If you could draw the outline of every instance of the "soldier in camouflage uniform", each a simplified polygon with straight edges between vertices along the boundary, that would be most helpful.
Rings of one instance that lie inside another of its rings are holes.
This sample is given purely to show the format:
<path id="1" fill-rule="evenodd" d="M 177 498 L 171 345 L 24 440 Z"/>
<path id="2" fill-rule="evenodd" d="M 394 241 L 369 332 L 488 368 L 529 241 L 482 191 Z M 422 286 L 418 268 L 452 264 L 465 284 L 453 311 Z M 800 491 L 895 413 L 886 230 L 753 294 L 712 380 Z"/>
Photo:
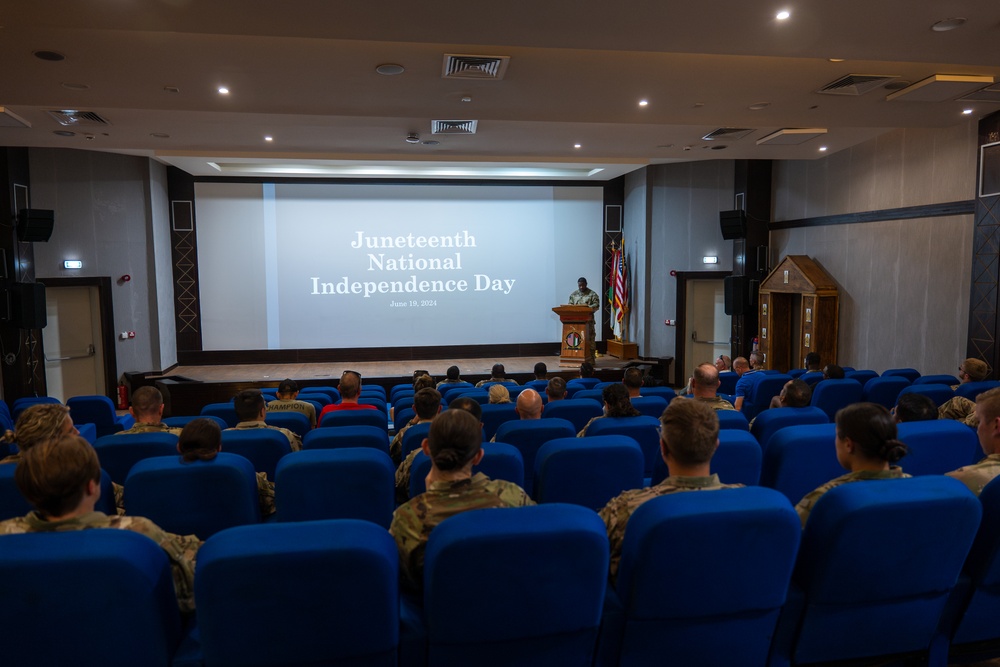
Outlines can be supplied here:
<path id="1" fill-rule="evenodd" d="M 717 474 L 710 473 L 711 459 L 718 446 L 719 421 L 714 409 L 702 403 L 680 397 L 673 399 L 660 418 L 660 451 L 671 475 L 655 486 L 627 491 L 609 501 L 598 513 L 606 525 L 610 547 L 610 575 L 616 578 L 627 524 L 633 512 L 644 503 L 654 498 L 676 492 L 738 488 L 741 484 L 723 484 Z"/>
<path id="2" fill-rule="evenodd" d="M 976 402 L 962 396 L 955 396 L 941 405 L 938 410 L 938 418 L 955 420 L 974 428 L 978 427 L 978 422 L 975 413 Z M 979 382 L 985 380 L 988 375 L 988 365 L 980 359 L 968 358 L 960 365 L 958 375 L 961 384 L 972 382 Z"/>
<path id="3" fill-rule="evenodd" d="M 477 382 L 475 386 L 480 388 L 487 384 L 494 383 L 510 383 L 517 385 L 518 383 L 505 375 L 505 366 L 499 362 L 493 365 L 491 372 L 491 378 Z"/>
<path id="4" fill-rule="evenodd" d="M 804 528 L 815 503 L 830 489 L 849 483 L 859 481 L 906 478 L 911 476 L 904 473 L 900 467 L 892 465 L 908 453 L 906 445 L 897 439 L 896 423 L 890 413 L 883 406 L 871 403 L 854 403 L 837 412 L 835 445 L 838 461 L 849 473 L 828 482 L 806 495 L 795 507 Z"/>
<path id="5" fill-rule="evenodd" d="M 221 429 L 215 421 L 207 418 L 199 418 L 191 421 L 184 427 L 178 440 L 177 448 L 183 460 L 188 462 L 213 460 L 222 449 L 221 434 Z M 274 483 L 268 480 L 265 472 L 256 472 L 256 479 L 261 517 L 267 517 L 275 512 L 275 488 Z"/>
<path id="6" fill-rule="evenodd" d="M 402 441 L 405 434 L 410 427 L 416 424 L 429 422 L 441 411 L 441 395 L 436 389 L 426 388 L 418 391 L 414 396 L 413 406 L 416 417 L 397 432 L 390 444 L 390 457 L 398 467 L 402 459 Z"/>
<path id="7" fill-rule="evenodd" d="M 153 386 L 144 386 L 133 392 L 131 405 L 129 411 L 135 420 L 135 424 L 129 429 L 117 434 L 133 434 L 157 432 L 165 432 L 177 435 L 181 432 L 180 428 L 168 426 L 161 421 L 164 408 L 162 393 Z"/>
<path id="8" fill-rule="evenodd" d="M 979 495 L 987 484 L 1000 474 L 1000 387 L 978 394 L 974 410 L 977 421 L 977 433 L 980 444 L 986 457 L 975 464 L 963 467 L 946 474 L 960 480 L 975 494 Z"/>
<path id="9" fill-rule="evenodd" d="M 315 406 L 307 401 L 296 400 L 299 390 L 297 383 L 290 379 L 285 379 L 280 383 L 276 394 L 277 399 L 267 404 L 267 411 L 294 411 L 304 414 L 309 420 L 311 428 L 315 428 L 317 423 L 317 418 Z"/>
<path id="10" fill-rule="evenodd" d="M 302 442 L 298 435 L 287 429 L 266 424 L 265 420 L 266 410 L 266 403 L 261 393 L 256 390 L 243 390 L 234 398 L 234 406 L 240 422 L 234 427 L 225 430 L 239 430 L 263 428 L 279 431 L 287 437 L 293 452 L 301 450 Z"/>
<path id="11" fill-rule="evenodd" d="M 409 591 L 418 592 L 422 589 L 424 556 L 428 538 L 435 527 L 447 518 L 469 510 L 488 508 L 517 507 L 535 504 L 522 489 L 513 483 L 491 479 L 481 473 L 472 476 L 472 469 L 483 457 L 480 422 L 464 410 L 449 409 L 437 417 L 432 423 L 428 438 L 422 443 L 422 448 L 432 461 L 427 491 L 397 508 L 389 530 L 397 543 L 403 584 Z"/>
<path id="12" fill-rule="evenodd" d="M 691 395 L 693 399 L 708 405 L 716 410 L 735 410 L 734 406 L 728 401 L 716 395 L 720 384 L 719 371 L 714 365 L 706 362 L 696 367 L 693 372 L 689 383 Z"/>
<path id="13" fill-rule="evenodd" d="M 0 535 L 36 532 L 49 532 L 107 528 L 133 531 L 147 536 L 161 547 L 170 561 L 176 594 L 181 612 L 193 612 L 195 607 L 193 589 L 196 553 L 203 542 L 193 535 L 179 536 L 166 532 L 147 519 L 140 517 L 109 517 L 93 510 L 100 495 L 100 468 L 95 450 L 79 435 L 66 435 L 59 438 L 46 440 L 25 451 L 15 473 L 15 479 L 21 492 L 36 509 L 26 516 L 0 522 Z"/>
<path id="14" fill-rule="evenodd" d="M 70 409 L 64 405 L 56 403 L 34 404 L 21 412 L 16 423 L 14 432 L 8 431 L 3 436 L 3 441 L 16 443 L 19 451 L 0 460 L 0 464 L 19 462 L 22 454 L 36 444 L 52 438 L 71 434 L 75 435 L 79 434 L 69 413 Z"/>
<path id="15" fill-rule="evenodd" d="M 578 305 L 589 306 L 595 313 L 600 307 L 600 298 L 598 294 L 587 287 L 587 281 L 585 277 L 578 278 L 578 289 L 570 294 L 568 303 L 571 305 Z M 588 337 L 591 343 L 590 348 L 590 356 L 584 361 L 595 364 L 596 336 L 595 319 L 592 315 L 588 324 Z"/>

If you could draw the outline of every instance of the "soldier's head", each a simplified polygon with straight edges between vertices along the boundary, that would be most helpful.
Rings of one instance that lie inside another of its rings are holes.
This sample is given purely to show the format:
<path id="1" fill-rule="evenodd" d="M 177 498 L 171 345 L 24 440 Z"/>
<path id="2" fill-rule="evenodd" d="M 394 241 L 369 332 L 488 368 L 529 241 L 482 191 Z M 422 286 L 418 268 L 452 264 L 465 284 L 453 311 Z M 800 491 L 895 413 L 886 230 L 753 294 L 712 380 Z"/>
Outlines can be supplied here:
<path id="1" fill-rule="evenodd" d="M 492 367 L 491 373 L 491 377 L 496 378 L 505 378 L 505 366 L 501 363 L 495 363 Z"/>
<path id="2" fill-rule="evenodd" d="M 709 463 L 718 446 L 719 422 L 715 410 L 707 404 L 699 401 L 677 397 L 671 401 L 660 417 L 661 454 L 669 466 L 672 462 L 685 466 L 697 466 Z"/>
<path id="3" fill-rule="evenodd" d="M 135 390 L 132 395 L 132 403 L 130 408 L 130 412 L 137 422 L 144 423 L 158 423 L 162 420 L 163 406 L 163 397 L 160 391 L 152 386 L 144 386 Z"/>
<path id="4" fill-rule="evenodd" d="M 566 394 L 566 382 L 562 377 L 556 376 L 549 380 L 545 391 L 550 401 L 564 399 Z"/>
<path id="5" fill-rule="evenodd" d="M 221 449 L 221 429 L 214 419 L 200 418 L 193 420 L 184 426 L 178 440 L 177 449 L 184 461 L 210 460 L 215 458 Z"/>
<path id="6" fill-rule="evenodd" d="M 449 402 L 448 410 L 461 410 L 467 412 L 473 416 L 476 420 L 481 422 L 482 416 L 482 407 L 480 403 L 474 399 L 467 397 L 459 397 Z"/>
<path id="7" fill-rule="evenodd" d="M 594 377 L 595 370 L 593 364 L 586 362 L 582 362 L 579 369 L 581 378 L 589 378 Z"/>
<path id="8" fill-rule="evenodd" d="M 279 399 L 287 400 L 294 399 L 297 395 L 299 391 L 299 387 L 295 381 L 291 379 L 285 379 L 278 386 L 276 394 Z"/>
<path id="9" fill-rule="evenodd" d="M 578 289 L 582 291 L 583 290 L 587 289 L 587 285 L 588 285 L 587 281 L 585 277 L 582 277 L 578 278 Z"/>
<path id="10" fill-rule="evenodd" d="M 440 410 L 441 406 L 441 395 L 435 388 L 424 388 L 415 393 L 413 403 L 414 411 L 420 419 L 425 420 L 434 418 Z"/>
<path id="11" fill-rule="evenodd" d="M 820 371 L 822 367 L 820 356 L 817 352 L 810 352 L 805 357 L 805 366 L 807 371 Z"/>
<path id="12" fill-rule="evenodd" d="M 62 404 L 52 403 L 31 405 L 20 413 L 15 428 L 15 437 L 18 447 L 22 453 L 41 442 L 68 434 L 78 434 L 69 413 L 70 409 Z"/>
<path id="13" fill-rule="evenodd" d="M 511 401 L 509 390 L 501 384 L 493 384 L 488 388 L 489 404 L 495 404 L 510 403 Z"/>
<path id="14" fill-rule="evenodd" d="M 460 368 L 456 365 L 451 365 L 446 371 L 446 380 L 451 381 L 458 381 L 460 378 Z"/>
<path id="15" fill-rule="evenodd" d="M 629 392 L 630 396 L 638 396 L 643 383 L 642 371 L 638 368 L 632 367 L 627 369 L 624 373 L 622 382 Z"/>
<path id="16" fill-rule="evenodd" d="M 469 469 L 481 460 L 483 453 L 481 444 L 482 434 L 481 424 L 473 415 L 461 409 L 449 409 L 438 416 L 432 423 L 427 438 L 422 442 L 422 447 L 436 469 L 445 472 Z"/>
<path id="17" fill-rule="evenodd" d="M 711 397 L 715 395 L 720 384 L 719 372 L 713 364 L 704 363 L 695 367 L 692 376 L 692 393 L 698 397 Z"/>
<path id="18" fill-rule="evenodd" d="M 359 395 L 361 387 L 361 378 L 360 374 L 354 371 L 344 371 L 338 385 L 338 390 L 342 399 L 353 401 L 357 399 Z"/>
<path id="19" fill-rule="evenodd" d="M 233 399 L 235 411 L 240 422 L 245 421 L 263 420 L 266 407 L 266 403 L 260 390 L 247 389 L 239 392 Z"/>
<path id="20" fill-rule="evenodd" d="M 540 419 L 543 407 L 543 402 L 539 393 L 535 390 L 530 388 L 522 391 L 518 394 L 515 409 L 521 420 L 529 420 Z"/>
<path id="21" fill-rule="evenodd" d="M 978 421 L 977 434 L 983 451 L 988 455 L 994 453 L 1000 449 L 1000 386 L 979 394 L 976 398 L 975 414 Z"/>
<path id="22" fill-rule="evenodd" d="M 959 366 L 959 378 L 961 383 L 972 382 L 979 382 L 985 380 L 988 375 L 988 367 L 986 363 L 980 359 L 972 358 L 968 358 Z"/>
<path id="23" fill-rule="evenodd" d="M 823 369 L 824 379 L 845 379 L 845 371 L 839 365 L 833 364 L 828 364 Z"/>
<path id="24" fill-rule="evenodd" d="M 533 372 L 536 379 L 546 379 L 547 375 L 547 365 L 543 362 L 537 362 L 534 366 Z"/>
<path id="25" fill-rule="evenodd" d="M 798 379 L 794 379 L 785 383 L 779 394 L 779 399 L 783 407 L 792 407 L 796 408 L 809 406 L 812 394 L 812 388 L 804 381 Z"/>
<path id="26" fill-rule="evenodd" d="M 936 420 L 938 416 L 938 408 L 934 401 L 927 395 L 912 392 L 900 395 L 892 412 L 897 423 L 932 420 Z"/>
<path id="27" fill-rule="evenodd" d="M 630 398 L 628 390 L 622 383 L 615 383 L 605 387 L 602 391 L 602 399 L 604 403 L 604 412 L 606 417 L 621 417 L 636 416 L 640 414 L 638 410 L 633 407 Z"/>
<path id="28" fill-rule="evenodd" d="M 40 441 L 23 453 L 15 471 L 15 482 L 24 497 L 46 518 L 63 517 L 79 510 L 91 511 L 100 495 L 101 470 L 96 453 L 91 445 L 79 435 L 70 434 Z"/>

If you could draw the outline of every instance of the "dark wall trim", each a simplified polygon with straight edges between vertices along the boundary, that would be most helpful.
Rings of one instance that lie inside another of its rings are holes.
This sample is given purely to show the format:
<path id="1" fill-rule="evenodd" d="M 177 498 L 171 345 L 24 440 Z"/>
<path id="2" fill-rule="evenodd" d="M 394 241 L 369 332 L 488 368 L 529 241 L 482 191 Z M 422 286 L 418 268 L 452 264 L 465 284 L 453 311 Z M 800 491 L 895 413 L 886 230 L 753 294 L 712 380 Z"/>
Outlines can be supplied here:
<path id="1" fill-rule="evenodd" d="M 222 351 L 178 350 L 178 365 L 213 365 L 279 363 L 307 363 L 395 361 L 468 358 L 488 358 L 554 356 L 560 353 L 560 345 L 557 341 L 550 343 L 516 344 L 485 346 L 477 345 L 433 346 L 423 347 L 334 348 L 326 349 L 270 350 L 228 350 Z"/>
<path id="2" fill-rule="evenodd" d="M 331 184 L 354 185 L 372 184 L 377 185 L 404 185 L 423 186 L 434 185 L 457 186 L 505 186 L 572 187 L 607 187 L 614 179 L 605 181 L 553 180 L 438 179 L 414 179 L 399 178 L 395 179 L 377 178 L 336 178 L 250 177 L 191 176 L 192 182 L 205 183 L 265 183 L 288 184 Z"/>
<path id="3" fill-rule="evenodd" d="M 864 212 L 773 222 L 768 226 L 772 230 L 874 222 L 893 220 L 914 219 L 960 215 L 972 215 L 975 211 L 975 199 L 958 201 Z"/>

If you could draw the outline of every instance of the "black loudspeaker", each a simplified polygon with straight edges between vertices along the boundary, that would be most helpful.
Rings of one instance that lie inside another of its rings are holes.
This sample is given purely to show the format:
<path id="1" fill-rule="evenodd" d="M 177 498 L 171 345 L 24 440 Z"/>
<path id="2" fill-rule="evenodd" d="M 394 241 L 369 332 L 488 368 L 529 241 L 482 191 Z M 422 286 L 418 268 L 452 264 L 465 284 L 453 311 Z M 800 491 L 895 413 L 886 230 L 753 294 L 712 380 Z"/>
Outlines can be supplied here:
<path id="1" fill-rule="evenodd" d="M 732 211 L 723 211 L 719 213 L 721 230 L 723 238 L 727 240 L 744 239 L 747 234 L 747 224 L 745 212 L 741 210 L 734 210 Z"/>
<path id="2" fill-rule="evenodd" d="M 47 242 L 52 235 L 54 222 L 54 211 L 39 209 L 21 209 L 18 215 L 16 229 L 18 240 L 22 242 Z"/>
<path id="3" fill-rule="evenodd" d="M 746 276 L 729 276 L 724 278 L 724 293 L 725 299 L 724 310 L 727 315 L 744 315 L 749 305 L 749 281 Z"/>
<path id="4" fill-rule="evenodd" d="M 43 329 L 47 323 L 45 291 L 44 283 L 13 283 L 9 289 L 10 299 L 10 322 L 12 326 L 21 329 Z"/>

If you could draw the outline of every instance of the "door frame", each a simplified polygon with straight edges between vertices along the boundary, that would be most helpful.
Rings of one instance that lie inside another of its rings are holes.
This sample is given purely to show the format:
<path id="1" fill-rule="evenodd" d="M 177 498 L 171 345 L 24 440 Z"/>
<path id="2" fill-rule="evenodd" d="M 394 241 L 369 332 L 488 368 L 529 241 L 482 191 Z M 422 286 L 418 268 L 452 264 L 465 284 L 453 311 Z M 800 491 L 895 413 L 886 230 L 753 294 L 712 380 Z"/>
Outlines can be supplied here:
<path id="1" fill-rule="evenodd" d="M 98 292 L 99 312 L 101 327 L 101 337 L 100 344 L 102 348 L 104 357 L 104 394 L 116 402 L 117 397 L 117 388 L 118 380 L 113 303 L 111 288 L 112 284 L 110 277 L 52 277 L 48 278 L 36 278 L 37 282 L 43 283 L 47 287 L 96 287 Z"/>
<path id="2" fill-rule="evenodd" d="M 700 279 L 705 280 L 721 280 L 731 275 L 732 271 L 676 271 L 676 300 L 675 311 L 676 315 L 675 348 L 674 354 L 675 362 L 675 385 L 684 387 L 688 373 L 685 356 L 685 346 L 687 334 L 686 329 L 687 281 Z M 683 336 L 678 333 L 683 331 Z"/>

